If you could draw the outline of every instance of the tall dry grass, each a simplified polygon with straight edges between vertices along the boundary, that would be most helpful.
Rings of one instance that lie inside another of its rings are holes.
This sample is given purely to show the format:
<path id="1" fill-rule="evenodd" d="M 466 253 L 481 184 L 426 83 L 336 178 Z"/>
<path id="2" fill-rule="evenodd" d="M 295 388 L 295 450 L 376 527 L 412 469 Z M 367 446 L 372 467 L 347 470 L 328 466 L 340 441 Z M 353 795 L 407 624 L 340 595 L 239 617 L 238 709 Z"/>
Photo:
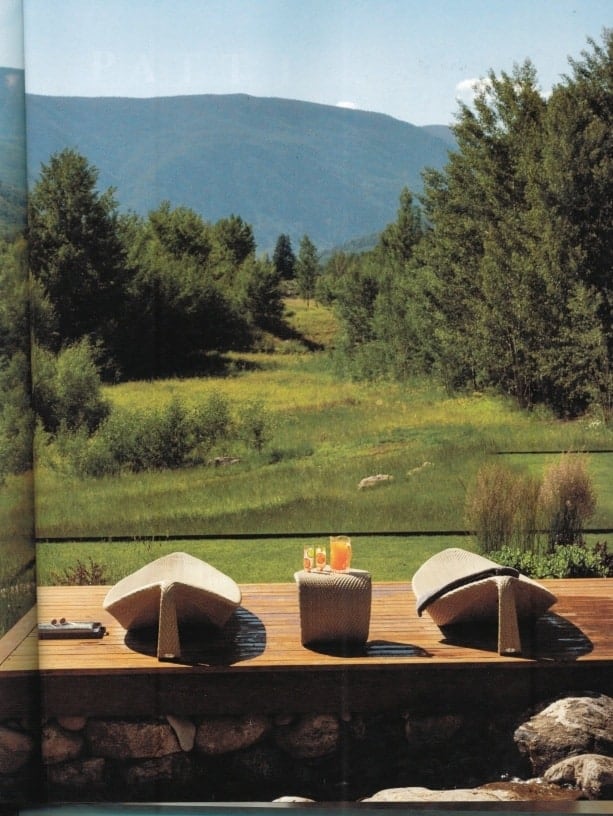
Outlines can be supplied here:
<path id="1" fill-rule="evenodd" d="M 540 486 L 536 478 L 500 462 L 486 462 L 478 471 L 474 482 L 467 492 L 465 513 L 467 524 L 474 534 L 482 551 L 487 552 L 498 550 L 505 546 L 516 546 L 523 550 L 534 551 L 538 542 L 536 530 Z"/>
<path id="2" fill-rule="evenodd" d="M 539 495 L 539 512 L 548 531 L 548 551 L 552 552 L 558 545 L 574 544 L 581 541 L 587 521 L 595 514 L 597 500 L 596 491 L 588 467 L 588 457 L 583 454 L 565 454 L 556 462 L 547 467 L 544 473 Z"/>

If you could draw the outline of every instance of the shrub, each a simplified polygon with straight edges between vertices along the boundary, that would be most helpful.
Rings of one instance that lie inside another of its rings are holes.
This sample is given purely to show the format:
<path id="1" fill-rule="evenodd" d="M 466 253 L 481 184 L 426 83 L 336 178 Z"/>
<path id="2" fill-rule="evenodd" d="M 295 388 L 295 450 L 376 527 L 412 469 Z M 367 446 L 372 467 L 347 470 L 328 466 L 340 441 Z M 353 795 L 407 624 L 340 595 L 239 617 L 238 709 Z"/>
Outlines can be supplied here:
<path id="1" fill-rule="evenodd" d="M 59 351 L 57 355 L 35 344 L 32 350 L 32 399 L 34 410 L 41 420 L 45 430 L 55 433 L 62 425 L 71 431 L 83 427 L 91 434 L 109 414 L 110 406 L 102 396 L 100 376 L 96 365 L 94 348 L 87 339 L 83 339 Z"/>
<path id="2" fill-rule="evenodd" d="M 219 440 L 229 437 L 232 432 L 232 422 L 229 404 L 226 398 L 221 394 L 213 393 L 204 403 L 196 408 L 193 414 L 193 430 L 196 444 L 205 455 Z"/>
<path id="3" fill-rule="evenodd" d="M 72 452 L 72 460 L 77 470 L 84 475 L 99 476 L 122 470 L 138 471 L 181 467 L 194 444 L 193 425 L 186 411 L 177 400 L 160 411 L 141 411 L 115 410 L 90 441 L 83 440 L 82 449 Z"/>
<path id="4" fill-rule="evenodd" d="M 75 566 L 65 568 L 61 573 L 53 572 L 51 575 L 51 582 L 55 585 L 81 585 L 79 586 L 99 585 L 108 583 L 105 566 L 98 563 L 90 556 L 87 564 L 78 558 Z"/>
<path id="5" fill-rule="evenodd" d="M 517 569 L 524 574 L 536 579 L 557 578 L 576 578 L 597 577 L 602 578 L 613 577 L 613 553 L 608 553 L 607 542 L 599 542 L 590 547 L 583 543 L 560 545 L 552 552 L 542 553 L 533 553 L 524 551 L 516 547 L 504 547 L 492 553 L 491 557 L 499 563 Z"/>
<path id="6" fill-rule="evenodd" d="M 533 550 L 536 545 L 536 522 L 538 491 L 538 483 L 534 478 L 498 462 L 494 462 L 481 466 L 472 489 L 467 493 L 466 506 L 466 519 L 469 526 L 474 532 L 481 549 L 485 552 L 490 552 L 514 543 L 522 549 Z"/>
<path id="7" fill-rule="evenodd" d="M 548 548 L 550 553 L 560 545 L 571 545 L 581 542 L 585 523 L 593 515 L 596 505 L 596 496 L 592 481 L 587 469 L 587 460 L 585 456 L 577 454 L 566 454 L 557 462 L 548 467 L 545 471 L 539 497 L 539 504 L 544 523 L 548 531 Z"/>
<path id="8" fill-rule="evenodd" d="M 32 411 L 28 386 L 29 378 L 29 359 L 24 352 L 16 352 L 4 365 L 0 365 L 0 481 L 11 473 L 21 473 L 31 469 L 33 458 L 34 415 Z"/>
<path id="9" fill-rule="evenodd" d="M 265 409 L 264 404 L 260 401 L 254 401 L 247 404 L 242 410 L 240 418 L 240 426 L 239 433 L 246 445 L 260 453 L 272 437 L 272 418 L 269 412 Z"/>

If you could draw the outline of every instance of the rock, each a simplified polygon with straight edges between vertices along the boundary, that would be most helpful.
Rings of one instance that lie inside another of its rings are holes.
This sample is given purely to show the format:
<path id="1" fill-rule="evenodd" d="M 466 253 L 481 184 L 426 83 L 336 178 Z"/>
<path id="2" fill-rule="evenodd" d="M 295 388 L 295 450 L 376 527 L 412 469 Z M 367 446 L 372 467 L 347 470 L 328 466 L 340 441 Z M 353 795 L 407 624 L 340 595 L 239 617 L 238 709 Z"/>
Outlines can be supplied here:
<path id="1" fill-rule="evenodd" d="M 579 797 L 576 792 L 564 790 L 554 785 L 545 784 L 537 780 L 531 780 L 527 782 L 504 782 L 490 783 L 476 788 L 460 789 L 437 790 L 421 787 L 393 788 L 382 790 L 370 797 L 360 800 L 364 802 L 462 802 L 467 803 L 478 802 L 533 801 L 576 801 Z"/>
<path id="2" fill-rule="evenodd" d="M 86 792 L 90 796 L 93 789 L 100 789 L 105 780 L 105 772 L 106 760 L 102 758 L 90 758 L 81 760 L 66 762 L 50 766 L 47 773 L 48 780 L 51 785 Z"/>
<path id="3" fill-rule="evenodd" d="M 514 740 L 520 752 L 529 758 L 534 774 L 541 775 L 551 766 L 570 756 L 591 753 L 613 756 L 613 699 L 605 695 L 587 693 L 580 696 L 568 697 L 557 700 L 517 728 L 514 734 Z"/>
<path id="4" fill-rule="evenodd" d="M 613 799 L 613 758 L 596 754 L 585 754 L 578 756 L 570 757 L 550 767 L 544 774 L 544 779 L 551 783 L 562 785 L 572 785 L 578 787 L 590 799 Z"/>
<path id="5" fill-rule="evenodd" d="M 297 803 L 311 803 L 315 802 L 315 800 L 304 797 L 287 795 L 279 797 L 273 800 L 273 804 L 276 803 L 286 804 Z"/>
<path id="6" fill-rule="evenodd" d="M 28 734 L 23 732 L 11 729 L 4 726 L 0 726 L 0 774 L 5 775 L 17 773 L 27 764 L 33 753 L 35 745 L 33 738 Z"/>
<path id="7" fill-rule="evenodd" d="M 174 754 L 142 760 L 128 765 L 122 765 L 120 772 L 126 786 L 132 795 L 139 797 L 144 795 L 155 797 L 160 789 L 179 789 L 184 788 L 192 783 L 193 771 L 193 764 L 190 758 L 184 754 Z"/>
<path id="8" fill-rule="evenodd" d="M 135 759 L 156 758 L 180 752 L 181 748 L 175 733 L 170 725 L 164 722 L 140 722 L 90 719 L 85 732 L 91 753 L 95 756 L 101 756 L 116 759 Z"/>
<path id="9" fill-rule="evenodd" d="M 314 758 L 324 756 L 333 752 L 338 746 L 340 735 L 340 725 L 337 716 L 326 714 L 304 715 L 287 728 L 280 728 L 276 733 L 277 742 L 280 747 L 292 756 L 298 758 Z"/>
<path id="10" fill-rule="evenodd" d="M 212 459 L 213 463 L 215 467 L 223 466 L 227 466 L 237 464 L 241 462 L 240 458 L 228 456 L 219 456 Z"/>
<path id="11" fill-rule="evenodd" d="M 363 478 L 359 483 L 358 488 L 359 490 L 376 487 L 382 484 L 388 483 L 393 481 L 393 476 L 386 474 L 378 474 Z"/>
<path id="12" fill-rule="evenodd" d="M 423 749 L 425 745 L 429 747 L 445 743 L 449 743 L 464 725 L 464 719 L 459 715 L 450 714 L 444 715 L 418 718 L 406 717 L 405 722 L 405 735 L 408 743 L 413 747 Z"/>
<path id="13" fill-rule="evenodd" d="M 229 779 L 242 790 L 246 788 L 251 791 L 265 789 L 274 784 L 278 785 L 288 779 L 290 774 L 290 767 L 287 755 L 277 747 L 264 744 L 258 744 L 233 754 L 229 766 Z"/>
<path id="14" fill-rule="evenodd" d="M 80 716 L 68 716 L 64 717 L 58 717 L 57 722 L 64 730 L 73 731 L 80 731 L 84 729 L 87 723 L 87 718 Z"/>
<path id="15" fill-rule="evenodd" d="M 269 718 L 261 715 L 247 715 L 240 717 L 221 717 L 202 720 L 197 729 L 195 739 L 196 748 L 206 754 L 221 754 L 246 748 L 259 740 L 270 730 L 271 726 Z"/>
<path id="16" fill-rule="evenodd" d="M 407 475 L 410 476 L 414 475 L 420 472 L 427 467 L 431 467 L 433 463 L 428 461 L 424 461 L 421 465 L 413 468 L 407 472 Z"/>
<path id="17" fill-rule="evenodd" d="M 52 723 L 48 723 L 42 728 L 41 743 L 41 748 L 43 764 L 51 765 L 75 759 L 80 755 L 84 746 L 84 739 L 82 734 L 66 731 L 58 725 Z"/>
<path id="18" fill-rule="evenodd" d="M 184 718 L 176 717 L 168 714 L 166 718 L 176 735 L 181 748 L 184 752 L 188 752 L 192 750 L 195 744 L 196 726 L 192 721 Z"/>

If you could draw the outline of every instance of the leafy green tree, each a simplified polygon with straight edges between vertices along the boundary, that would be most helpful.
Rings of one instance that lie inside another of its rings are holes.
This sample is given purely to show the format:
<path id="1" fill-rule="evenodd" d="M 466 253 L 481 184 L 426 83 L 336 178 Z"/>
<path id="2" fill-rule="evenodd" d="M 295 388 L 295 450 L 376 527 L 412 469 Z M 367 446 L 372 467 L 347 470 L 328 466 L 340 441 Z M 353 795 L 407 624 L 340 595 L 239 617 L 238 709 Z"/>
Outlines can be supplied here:
<path id="1" fill-rule="evenodd" d="M 424 227 L 420 208 L 414 204 L 413 197 L 409 189 L 405 186 L 400 194 L 399 207 L 397 213 L 397 219 L 386 227 L 380 235 L 378 245 L 388 259 L 396 263 L 404 263 L 412 257 L 414 249 L 423 236 Z"/>
<path id="2" fill-rule="evenodd" d="M 556 234 L 548 225 L 548 210 L 543 193 L 546 181 L 542 154 L 547 105 L 539 93 L 533 66 L 528 62 L 516 67 L 512 75 L 491 73 L 473 108 L 463 106 L 455 130 L 459 151 L 451 156 L 446 172 L 426 175 L 425 213 L 433 226 L 424 245 L 424 284 L 434 316 L 430 335 L 435 338 L 435 359 L 439 370 L 450 385 L 469 384 L 474 387 L 493 385 L 514 396 L 520 405 L 528 407 L 542 400 L 552 403 L 552 393 L 545 380 L 543 365 L 549 349 L 554 348 L 568 314 L 569 281 L 550 262 L 556 255 Z"/>
<path id="3" fill-rule="evenodd" d="M 121 227 L 131 279 L 127 287 L 121 330 L 122 343 L 121 368 L 124 376 L 151 377 L 197 371 L 206 366 L 206 352 L 244 346 L 249 342 L 249 324 L 240 311 L 240 299 L 236 291 L 235 280 L 238 271 L 233 262 L 228 261 L 227 275 L 219 278 L 218 251 L 214 229 L 193 212 L 184 208 L 171 209 L 165 203 L 144 220 L 134 217 L 122 220 Z"/>
<path id="4" fill-rule="evenodd" d="M 292 248 L 290 236 L 286 234 L 280 234 L 277 240 L 273 256 L 273 263 L 280 280 L 290 280 L 295 276 L 296 258 Z"/>
<path id="5" fill-rule="evenodd" d="M 163 247 L 177 259 L 186 257 L 192 259 L 204 267 L 207 263 L 212 249 L 211 227 L 194 211 L 185 207 L 178 207 L 172 210 L 168 201 L 164 201 L 157 209 L 149 213 L 149 223 L 153 232 Z"/>
<path id="6" fill-rule="evenodd" d="M 30 335 L 31 323 L 35 322 L 38 331 L 47 340 L 52 337 L 54 328 L 54 315 L 50 304 L 38 282 L 28 280 L 27 247 L 23 238 L 17 238 L 12 243 L 0 242 L 0 479 L 10 473 L 22 473 L 32 468 L 34 417 L 31 402 Z"/>
<path id="7" fill-rule="evenodd" d="M 219 244 L 222 250 L 229 254 L 231 261 L 236 267 L 240 266 L 247 257 L 255 252 L 256 246 L 252 228 L 239 216 L 233 214 L 220 220 L 213 227 L 214 240 Z"/>
<path id="8" fill-rule="evenodd" d="M 241 266 L 238 276 L 239 297 L 243 312 L 247 315 L 252 323 L 261 328 L 274 329 L 282 318 L 284 308 L 278 271 L 272 262 L 266 258 L 257 258 L 250 256 Z"/>
<path id="9" fill-rule="evenodd" d="M 89 433 L 93 432 L 109 414 L 110 406 L 102 395 L 100 375 L 96 363 L 95 351 L 89 339 L 85 338 L 63 348 L 57 355 L 34 343 L 32 350 L 32 400 L 34 411 L 41 421 L 45 430 L 54 433 L 61 428 L 71 431 L 82 429 Z"/>
<path id="10" fill-rule="evenodd" d="M 44 287 L 57 317 L 57 333 L 56 348 L 89 335 L 94 342 L 102 341 L 108 350 L 114 350 L 113 338 L 117 327 L 116 317 L 124 292 L 124 253 L 118 230 L 116 205 L 112 188 L 101 194 L 97 190 L 98 171 L 74 150 L 67 149 L 52 156 L 48 164 L 42 166 L 39 179 L 32 189 L 28 204 L 28 248 L 30 268 L 34 277 Z"/>
<path id="11" fill-rule="evenodd" d="M 296 266 L 296 279 L 300 295 L 308 302 L 313 298 L 315 292 L 317 280 L 320 273 L 320 268 L 317 250 L 310 238 L 305 234 L 301 239 Z"/>

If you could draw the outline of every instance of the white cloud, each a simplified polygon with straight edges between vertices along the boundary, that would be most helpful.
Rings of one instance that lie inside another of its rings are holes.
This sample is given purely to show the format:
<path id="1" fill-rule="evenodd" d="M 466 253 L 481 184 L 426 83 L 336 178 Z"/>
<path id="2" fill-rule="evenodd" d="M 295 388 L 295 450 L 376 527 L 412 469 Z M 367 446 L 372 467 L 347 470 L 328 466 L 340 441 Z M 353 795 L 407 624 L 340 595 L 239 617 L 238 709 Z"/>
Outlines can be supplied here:
<path id="1" fill-rule="evenodd" d="M 471 103 L 479 93 L 491 86 L 491 81 L 487 78 L 468 78 L 461 81 L 456 85 L 456 99 L 467 104 Z"/>
<path id="2" fill-rule="evenodd" d="M 336 103 L 337 108 L 338 107 L 350 109 L 357 109 L 357 106 L 355 102 L 349 101 L 340 101 Z"/>

